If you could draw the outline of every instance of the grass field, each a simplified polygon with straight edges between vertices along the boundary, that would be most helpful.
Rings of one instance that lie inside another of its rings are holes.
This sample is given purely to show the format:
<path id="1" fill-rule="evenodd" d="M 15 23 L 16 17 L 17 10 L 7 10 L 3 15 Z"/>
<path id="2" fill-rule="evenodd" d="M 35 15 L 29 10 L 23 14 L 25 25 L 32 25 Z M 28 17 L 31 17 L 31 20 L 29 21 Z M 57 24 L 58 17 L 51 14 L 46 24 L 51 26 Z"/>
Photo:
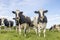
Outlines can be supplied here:
<path id="1" fill-rule="evenodd" d="M 11 31 L 6 31 L 2 30 L 1 32 L 0 30 L 0 40 L 60 40 L 60 32 L 54 31 L 48 31 L 47 29 L 46 33 L 46 37 L 44 39 L 42 32 L 40 37 L 36 35 L 34 31 L 31 31 L 29 34 L 28 32 L 26 37 L 25 38 L 23 31 L 21 35 L 17 34 L 15 30 Z"/>

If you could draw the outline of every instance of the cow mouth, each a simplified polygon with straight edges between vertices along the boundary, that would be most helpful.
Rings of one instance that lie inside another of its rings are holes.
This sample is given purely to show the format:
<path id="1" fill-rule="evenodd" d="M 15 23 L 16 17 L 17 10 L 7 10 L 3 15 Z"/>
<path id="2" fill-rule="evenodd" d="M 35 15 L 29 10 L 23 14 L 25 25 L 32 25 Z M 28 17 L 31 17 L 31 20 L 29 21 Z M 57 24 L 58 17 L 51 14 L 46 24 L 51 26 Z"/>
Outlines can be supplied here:
<path id="1" fill-rule="evenodd" d="M 42 19 L 45 17 L 40 17 Z"/>

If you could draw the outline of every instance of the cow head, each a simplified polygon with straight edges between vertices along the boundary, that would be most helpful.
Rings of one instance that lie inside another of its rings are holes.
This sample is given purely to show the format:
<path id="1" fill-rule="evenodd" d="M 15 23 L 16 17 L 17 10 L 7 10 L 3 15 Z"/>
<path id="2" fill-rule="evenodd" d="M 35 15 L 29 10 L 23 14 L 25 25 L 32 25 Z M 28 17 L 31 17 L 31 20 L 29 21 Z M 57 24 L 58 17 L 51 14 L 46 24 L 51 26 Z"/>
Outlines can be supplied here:
<path id="1" fill-rule="evenodd" d="M 4 19 L 6 18 L 3 17 L 1 18 L 0 19 L 0 25 L 3 26 L 4 26 Z"/>
<path id="2" fill-rule="evenodd" d="M 47 10 L 40 9 L 39 11 L 35 11 L 36 14 L 37 12 L 42 19 L 44 17 L 44 13 L 47 13 L 49 11 Z"/>
<path id="3" fill-rule="evenodd" d="M 14 11 L 11 12 L 13 13 L 16 15 L 16 19 L 17 17 L 18 19 L 23 12 L 21 12 L 18 10 Z"/>

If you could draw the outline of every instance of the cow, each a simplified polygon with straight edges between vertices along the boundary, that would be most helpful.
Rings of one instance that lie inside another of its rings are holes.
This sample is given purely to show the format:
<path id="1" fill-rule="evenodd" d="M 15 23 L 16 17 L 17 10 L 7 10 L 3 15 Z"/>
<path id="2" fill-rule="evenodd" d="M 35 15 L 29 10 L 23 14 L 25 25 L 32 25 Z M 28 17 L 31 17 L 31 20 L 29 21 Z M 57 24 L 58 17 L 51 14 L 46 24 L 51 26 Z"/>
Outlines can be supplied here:
<path id="1" fill-rule="evenodd" d="M 1 31 L 1 27 L 4 26 L 4 21 L 3 23 L 4 19 L 5 18 L 0 18 L 0 29 Z"/>
<path id="2" fill-rule="evenodd" d="M 39 11 L 34 11 L 35 14 L 38 14 L 38 16 L 35 16 L 33 20 L 33 24 L 36 29 L 35 28 L 36 34 L 38 34 L 40 37 L 41 29 L 43 29 L 44 36 L 45 38 L 45 34 L 47 22 L 47 17 L 43 14 L 48 12 L 48 10 L 46 10 L 40 9 Z"/>
<path id="3" fill-rule="evenodd" d="M 50 26 L 52 27 L 48 30 L 51 31 L 55 30 L 60 31 L 60 24 L 56 25 L 56 24 L 52 26 Z"/>
<path id="4" fill-rule="evenodd" d="M 24 33 L 26 37 L 26 31 L 28 27 L 29 29 L 30 24 L 31 26 L 31 21 L 30 17 L 23 15 L 23 12 L 19 10 L 15 10 L 17 11 L 13 11 L 11 12 L 15 14 L 15 18 L 13 18 L 16 22 L 16 28 L 18 33 L 21 34 L 21 29 L 23 24 L 24 29 Z M 28 25 L 29 26 L 27 26 L 27 25 Z"/>
<path id="5" fill-rule="evenodd" d="M 10 20 L 4 19 L 4 25 L 6 26 L 5 29 L 6 27 L 10 29 L 8 30 L 11 30 L 12 26 L 13 28 L 14 22 Z"/>
<path id="6" fill-rule="evenodd" d="M 5 30 L 7 30 L 7 28 L 13 27 L 14 22 L 10 20 L 9 21 L 5 18 L 0 18 L 0 26 L 4 26 Z"/>
<path id="7" fill-rule="evenodd" d="M 1 31 L 2 22 L 1 17 L 0 20 L 0 29 Z"/>

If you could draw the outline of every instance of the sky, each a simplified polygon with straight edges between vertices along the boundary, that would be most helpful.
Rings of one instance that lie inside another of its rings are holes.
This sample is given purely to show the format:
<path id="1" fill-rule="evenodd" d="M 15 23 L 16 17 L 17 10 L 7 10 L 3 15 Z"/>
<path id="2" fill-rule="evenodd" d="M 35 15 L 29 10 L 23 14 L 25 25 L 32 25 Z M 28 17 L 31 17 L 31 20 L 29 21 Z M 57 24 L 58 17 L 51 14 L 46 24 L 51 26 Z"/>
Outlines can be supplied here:
<path id="1" fill-rule="evenodd" d="M 14 18 L 16 16 L 11 12 L 14 11 L 17 9 L 24 12 L 23 14 L 30 17 L 32 21 L 34 17 L 34 16 L 38 15 L 33 12 L 40 9 L 41 9 L 41 8 L 45 10 L 49 10 L 48 11 L 45 15 L 46 15 L 48 20 L 47 27 L 48 28 L 49 28 L 53 25 L 56 24 L 60 24 L 60 0 L 0 0 L 0 18 L 3 17 L 8 19 L 9 20 L 13 20 L 15 22 L 12 18 Z"/>

